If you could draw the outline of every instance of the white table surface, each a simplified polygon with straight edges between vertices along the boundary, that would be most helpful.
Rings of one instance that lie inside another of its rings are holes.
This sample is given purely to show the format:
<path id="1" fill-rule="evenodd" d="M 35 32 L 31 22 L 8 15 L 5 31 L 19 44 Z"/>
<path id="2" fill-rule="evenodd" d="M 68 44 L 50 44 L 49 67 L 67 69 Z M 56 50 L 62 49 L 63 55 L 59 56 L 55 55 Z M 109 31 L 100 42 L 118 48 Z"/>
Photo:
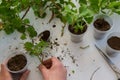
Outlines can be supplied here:
<path id="1" fill-rule="evenodd" d="M 57 42 L 61 45 L 57 46 L 53 45 L 54 49 L 49 49 L 50 55 L 49 53 L 49 57 L 54 56 L 58 57 L 63 58 L 62 63 L 66 66 L 68 73 L 67 80 L 90 80 L 91 77 L 94 72 L 96 73 L 93 76 L 92 80 L 116 80 L 116 77 L 114 73 L 111 69 L 107 64 L 106 62 L 98 52 L 96 48 L 94 47 L 94 43 L 96 43 L 101 46 L 101 47 L 104 51 L 105 47 L 105 45 L 106 37 L 104 39 L 100 40 L 99 41 L 94 39 L 93 34 L 93 28 L 92 24 L 90 25 L 85 35 L 82 43 L 78 43 L 76 44 L 72 42 L 71 42 L 69 33 L 66 26 L 66 29 L 65 27 L 64 35 L 63 37 L 59 36 L 61 35 L 61 28 L 63 25 L 60 21 L 59 19 L 53 19 L 51 23 L 47 23 L 50 18 L 49 14 L 45 19 L 36 19 L 33 14 L 33 12 L 31 9 L 30 11 L 26 17 L 30 18 L 31 25 L 34 25 L 37 32 L 39 33 L 45 30 L 50 30 L 51 34 L 50 39 L 51 37 L 51 41 L 55 41 L 56 38 L 58 38 Z M 6 35 L 5 32 L 1 31 L 0 34 L 0 63 L 3 63 L 9 55 L 13 54 L 13 52 L 17 51 L 21 51 L 25 52 L 25 50 L 23 48 L 23 43 L 26 41 L 30 41 L 29 39 L 22 41 L 24 40 L 20 40 L 20 36 L 21 34 L 16 31 L 12 34 L 10 35 Z M 28 80 L 43 80 L 41 74 L 37 68 L 36 67 L 40 64 L 39 60 L 35 57 L 28 55 L 29 63 L 28 69 L 32 71 L 31 72 L 28 78 Z M 120 22 L 120 16 L 115 14 L 110 17 L 113 19 L 113 27 L 114 27 L 107 35 L 112 32 L 120 32 L 120 26 L 119 28 Z M 117 57 L 111 58 L 112 61 L 120 68 L 120 58 L 119 54 Z M 85 47 L 83 46 L 87 46 L 87 45 L 91 46 L 85 49 L 80 49 L 80 46 Z M 75 62 L 74 64 L 71 56 L 73 56 Z M 52 27 L 55 23 L 56 27 L 54 28 Z M 16 51 L 16 47 L 18 48 Z M 66 44 L 68 45 L 63 45 Z M 74 74 L 73 72 L 74 70 Z M 50 14 L 51 16 L 51 13 Z"/>

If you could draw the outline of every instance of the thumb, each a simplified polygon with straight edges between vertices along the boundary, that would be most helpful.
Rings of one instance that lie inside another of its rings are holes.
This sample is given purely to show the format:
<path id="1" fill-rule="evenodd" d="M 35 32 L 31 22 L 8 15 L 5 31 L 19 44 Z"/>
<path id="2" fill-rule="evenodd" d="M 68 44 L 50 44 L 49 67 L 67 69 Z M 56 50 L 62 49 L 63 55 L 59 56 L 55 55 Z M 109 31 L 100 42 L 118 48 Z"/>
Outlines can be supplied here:
<path id="1" fill-rule="evenodd" d="M 40 64 L 38 68 L 39 68 L 39 69 L 43 75 L 47 73 L 48 69 L 42 64 Z"/>
<path id="2" fill-rule="evenodd" d="M 4 64 L 1 64 L 1 73 L 9 72 L 6 70 L 6 68 Z"/>

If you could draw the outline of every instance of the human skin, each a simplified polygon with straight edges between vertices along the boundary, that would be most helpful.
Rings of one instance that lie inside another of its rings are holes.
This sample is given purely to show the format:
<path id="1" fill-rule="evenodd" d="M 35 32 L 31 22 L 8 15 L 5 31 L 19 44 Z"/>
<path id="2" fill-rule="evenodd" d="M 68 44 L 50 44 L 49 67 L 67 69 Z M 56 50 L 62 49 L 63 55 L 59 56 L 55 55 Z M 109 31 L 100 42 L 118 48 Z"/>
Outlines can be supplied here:
<path id="1" fill-rule="evenodd" d="M 1 80 L 13 80 L 10 73 L 8 72 L 4 64 L 1 64 L 0 79 Z M 21 78 L 19 79 L 22 80 L 27 80 L 27 78 L 30 72 L 29 70 L 26 70 L 23 74 Z"/>
<path id="2" fill-rule="evenodd" d="M 41 72 L 43 76 L 43 79 L 46 80 L 66 80 L 67 75 L 67 71 L 65 67 L 63 65 L 56 57 L 53 57 L 49 59 L 43 62 L 44 63 L 39 65 L 39 69 Z M 47 65 L 48 66 L 49 63 L 50 65 L 51 63 L 51 67 L 47 67 L 46 66 L 46 65 L 42 65 L 44 64 L 48 64 Z"/>

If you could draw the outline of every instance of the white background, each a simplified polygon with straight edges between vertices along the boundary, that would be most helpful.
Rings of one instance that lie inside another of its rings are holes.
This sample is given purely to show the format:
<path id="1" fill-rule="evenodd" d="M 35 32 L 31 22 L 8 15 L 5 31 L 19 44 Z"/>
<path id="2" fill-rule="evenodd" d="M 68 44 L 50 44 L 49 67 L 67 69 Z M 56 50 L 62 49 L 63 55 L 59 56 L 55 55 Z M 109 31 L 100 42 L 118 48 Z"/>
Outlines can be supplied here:
<path id="1" fill-rule="evenodd" d="M 67 25 L 64 31 L 64 35 L 65 36 L 61 37 L 61 28 L 63 25 L 60 21 L 60 20 L 55 18 L 51 23 L 47 23 L 50 18 L 51 13 L 44 19 L 36 19 L 33 14 L 33 12 L 31 9 L 30 11 L 26 17 L 30 18 L 31 25 L 34 25 L 35 28 L 38 33 L 39 33 L 45 30 L 50 30 L 51 34 L 50 38 L 52 42 L 55 41 L 56 41 L 61 45 L 57 46 L 53 45 L 54 49 L 50 50 L 52 49 L 46 50 L 49 51 L 49 57 L 54 56 L 58 57 L 63 58 L 62 63 L 66 66 L 68 73 L 67 80 L 90 80 L 91 77 L 95 70 L 97 70 L 95 74 L 94 75 L 92 80 L 116 80 L 116 77 L 114 73 L 102 57 L 98 52 L 94 46 L 94 43 L 96 43 L 104 50 L 105 50 L 106 42 L 106 37 L 112 32 L 120 32 L 120 26 L 119 28 L 120 22 L 120 16 L 115 14 L 111 16 L 111 17 L 113 21 L 113 29 L 108 33 L 107 34 L 105 38 L 101 40 L 95 40 L 93 36 L 93 28 L 92 24 L 90 25 L 87 31 L 84 36 L 83 42 L 79 43 L 76 44 L 76 43 L 71 42 L 69 33 L 67 29 Z M 2 63 L 6 60 L 9 55 L 13 54 L 13 52 L 17 51 L 21 51 L 25 52 L 25 50 L 23 48 L 23 44 L 25 41 L 19 39 L 21 34 L 16 31 L 12 34 L 10 35 L 6 35 L 5 32 L 1 31 L 0 34 L 0 63 Z M 37 68 L 37 67 L 40 63 L 37 57 L 32 56 L 28 55 L 29 64 L 28 69 L 31 70 L 28 80 L 43 80 L 41 74 Z M 117 57 L 111 58 L 112 61 L 120 68 L 120 62 L 119 54 Z M 84 47 L 86 46 L 89 45 L 89 47 L 85 49 L 81 49 L 80 47 Z M 72 55 L 75 60 L 75 62 L 74 64 L 71 57 Z M 55 23 L 56 27 L 54 28 L 52 27 Z M 28 39 L 27 39 L 26 41 L 31 41 Z M 54 40 L 57 38 L 58 38 L 58 40 Z M 16 47 L 18 48 L 16 51 Z M 63 45 L 66 44 L 68 45 Z M 74 70 L 74 74 L 73 72 Z"/>

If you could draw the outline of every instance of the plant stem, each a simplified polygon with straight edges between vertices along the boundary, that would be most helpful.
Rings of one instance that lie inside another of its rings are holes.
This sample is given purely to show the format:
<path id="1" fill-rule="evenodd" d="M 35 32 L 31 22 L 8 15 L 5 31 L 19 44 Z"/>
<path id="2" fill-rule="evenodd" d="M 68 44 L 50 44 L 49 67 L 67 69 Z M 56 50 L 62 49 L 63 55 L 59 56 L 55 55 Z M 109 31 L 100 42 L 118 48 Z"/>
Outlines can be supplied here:
<path id="1" fill-rule="evenodd" d="M 49 22 L 50 23 L 54 17 L 54 15 L 55 15 L 53 11 L 52 10 L 52 14 L 50 19 Z"/>
<path id="2" fill-rule="evenodd" d="M 27 14 L 30 9 L 30 5 L 21 19 L 23 20 L 24 18 Z"/>
<path id="3" fill-rule="evenodd" d="M 45 55 L 41 54 L 41 59 L 38 54 L 37 56 L 38 58 L 42 65 L 43 63 L 44 56 Z"/>
<path id="4" fill-rule="evenodd" d="M 56 8 L 58 8 L 59 11 L 60 7 L 57 5 L 56 4 L 54 1 L 55 0 L 51 0 L 53 4 L 54 4 Z"/>
<path id="5" fill-rule="evenodd" d="M 62 25 L 61 36 L 61 38 L 64 34 L 64 30 L 66 25 L 66 22 L 63 27 Z"/>
<path id="6" fill-rule="evenodd" d="M 40 55 L 37 56 L 39 60 L 41 63 L 42 64 L 43 64 L 43 60 L 38 56 Z"/>

